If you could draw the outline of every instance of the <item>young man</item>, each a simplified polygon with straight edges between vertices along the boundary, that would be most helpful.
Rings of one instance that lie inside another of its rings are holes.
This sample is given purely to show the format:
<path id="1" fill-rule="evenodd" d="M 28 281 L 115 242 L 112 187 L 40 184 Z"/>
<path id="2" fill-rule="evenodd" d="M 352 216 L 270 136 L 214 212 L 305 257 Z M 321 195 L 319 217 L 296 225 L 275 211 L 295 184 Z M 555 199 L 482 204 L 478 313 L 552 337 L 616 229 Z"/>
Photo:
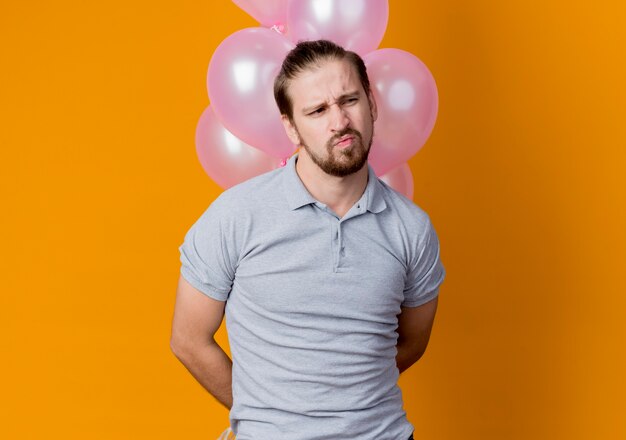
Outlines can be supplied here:
<path id="1" fill-rule="evenodd" d="M 274 93 L 288 137 L 301 148 L 286 166 L 238 185 L 220 195 L 189 230 L 180 248 L 182 265 L 174 316 L 171 347 L 178 358 L 210 393 L 230 410 L 231 425 L 239 440 L 404 440 L 412 438 L 413 429 L 404 412 L 397 376 L 420 358 L 428 343 L 437 305 L 438 288 L 444 277 L 437 237 L 426 213 L 380 181 L 366 163 L 378 114 L 362 59 L 328 41 L 300 42 L 288 55 L 275 82 Z M 212 338 L 225 312 L 233 363 Z"/>

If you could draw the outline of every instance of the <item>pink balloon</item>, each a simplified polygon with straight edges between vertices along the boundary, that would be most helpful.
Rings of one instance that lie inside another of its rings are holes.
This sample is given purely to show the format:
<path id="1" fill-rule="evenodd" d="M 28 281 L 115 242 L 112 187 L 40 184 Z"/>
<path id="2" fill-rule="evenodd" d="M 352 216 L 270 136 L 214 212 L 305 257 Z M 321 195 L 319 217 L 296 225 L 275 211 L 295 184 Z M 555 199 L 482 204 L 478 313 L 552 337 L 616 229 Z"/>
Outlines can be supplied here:
<path id="1" fill-rule="evenodd" d="M 394 189 L 407 197 L 407 198 L 412 199 L 414 194 L 414 185 L 413 176 L 409 166 L 405 163 L 386 173 L 379 178 Z"/>
<path id="2" fill-rule="evenodd" d="M 398 49 L 380 49 L 365 56 L 364 58 L 378 110 L 378 118 L 375 124 L 375 135 L 369 160 L 376 173 L 381 175 L 409 159 L 422 147 L 428 138 L 435 124 L 438 108 L 438 96 L 435 80 L 425 64 L 412 54 Z"/>
<path id="3" fill-rule="evenodd" d="M 274 25 L 286 25 L 287 8 L 288 0 L 233 0 L 233 2 L 264 26 L 270 27 Z"/>
<path id="4" fill-rule="evenodd" d="M 388 0 L 343 0 L 339 1 L 327 0 L 293 0 L 288 3 L 287 24 L 291 41 L 326 39 L 333 41 L 347 49 L 351 50 L 363 55 L 376 49 L 380 43 L 387 27 L 389 9 Z"/>
<path id="5" fill-rule="evenodd" d="M 206 173 L 219 185 L 223 188 L 227 188 L 280 166 L 280 160 L 266 154 L 260 150 L 244 143 L 225 128 L 217 119 L 211 107 L 207 107 L 200 117 L 196 129 L 196 151 L 201 164 Z"/>
<path id="6" fill-rule="evenodd" d="M 273 94 L 273 82 L 288 51 L 293 48 L 293 44 L 286 38 L 272 30 L 261 27 L 244 29 L 229 36 L 218 46 L 211 60 L 208 71 L 208 92 L 213 109 L 221 123 L 241 140 L 262 150 L 268 154 L 281 158 L 289 157 L 296 148 L 289 140 L 284 130 Z"/>

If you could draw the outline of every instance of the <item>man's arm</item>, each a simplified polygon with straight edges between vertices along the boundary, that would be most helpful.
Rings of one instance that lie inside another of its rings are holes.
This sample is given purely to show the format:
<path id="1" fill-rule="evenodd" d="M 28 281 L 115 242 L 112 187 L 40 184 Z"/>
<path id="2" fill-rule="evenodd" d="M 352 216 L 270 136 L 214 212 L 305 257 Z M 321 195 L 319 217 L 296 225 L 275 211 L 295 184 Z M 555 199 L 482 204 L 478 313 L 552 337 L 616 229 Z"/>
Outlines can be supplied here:
<path id="1" fill-rule="evenodd" d="M 213 396 L 229 410 L 232 406 L 232 361 L 213 338 L 221 323 L 224 314 L 225 302 L 212 299 L 195 288 L 180 276 L 178 285 L 170 345 L 173 352 L 199 383 Z"/>
<path id="2" fill-rule="evenodd" d="M 437 307 L 438 297 L 418 307 L 402 307 L 400 315 L 398 315 L 398 336 L 396 363 L 398 368 L 401 373 L 407 369 L 421 358 L 427 347 Z"/>

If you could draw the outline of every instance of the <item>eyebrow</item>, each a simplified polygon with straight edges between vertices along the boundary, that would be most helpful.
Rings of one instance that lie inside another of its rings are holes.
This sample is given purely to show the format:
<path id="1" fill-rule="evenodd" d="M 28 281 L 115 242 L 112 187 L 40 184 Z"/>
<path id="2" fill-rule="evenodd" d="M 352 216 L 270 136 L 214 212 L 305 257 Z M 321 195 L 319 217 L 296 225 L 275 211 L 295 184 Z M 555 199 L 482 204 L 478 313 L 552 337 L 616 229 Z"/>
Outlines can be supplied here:
<path id="1" fill-rule="evenodd" d="M 319 108 L 321 108 L 327 106 L 327 102 L 322 102 L 302 109 L 303 114 L 307 114 Z M 355 97 L 358 97 L 360 94 L 358 90 L 350 92 L 341 95 L 336 101 L 340 102 L 347 99 Z"/>

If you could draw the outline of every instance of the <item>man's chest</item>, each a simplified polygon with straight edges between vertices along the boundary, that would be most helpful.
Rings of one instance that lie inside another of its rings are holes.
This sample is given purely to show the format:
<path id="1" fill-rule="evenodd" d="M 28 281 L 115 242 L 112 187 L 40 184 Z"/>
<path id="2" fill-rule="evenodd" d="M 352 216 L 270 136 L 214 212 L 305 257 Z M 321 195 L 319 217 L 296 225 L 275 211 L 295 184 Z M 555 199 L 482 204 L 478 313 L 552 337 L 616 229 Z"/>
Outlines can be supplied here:
<path id="1" fill-rule="evenodd" d="M 407 246 L 399 237 L 380 225 L 375 216 L 367 214 L 342 222 L 331 216 L 312 212 L 307 215 L 295 215 L 273 221 L 260 219 L 251 229 L 242 243 L 232 294 L 244 295 L 260 307 L 280 313 L 314 312 L 319 309 L 320 313 L 336 310 L 339 314 L 370 315 L 374 312 L 395 317 L 400 310 L 406 274 Z"/>

